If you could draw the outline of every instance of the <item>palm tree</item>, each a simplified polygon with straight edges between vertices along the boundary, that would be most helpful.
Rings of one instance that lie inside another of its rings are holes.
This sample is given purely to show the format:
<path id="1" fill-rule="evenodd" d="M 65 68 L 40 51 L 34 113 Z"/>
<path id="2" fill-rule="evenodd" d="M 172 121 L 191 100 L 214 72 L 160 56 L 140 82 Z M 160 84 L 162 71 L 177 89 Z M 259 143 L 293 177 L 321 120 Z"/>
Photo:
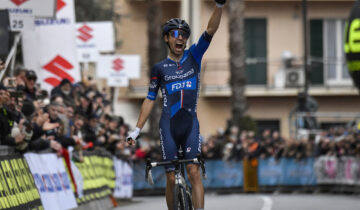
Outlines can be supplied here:
<path id="1" fill-rule="evenodd" d="M 149 75 L 150 75 L 152 66 L 161 60 L 163 56 L 162 39 L 161 35 L 162 13 L 160 0 L 148 0 L 147 14 L 148 26 L 148 57 Z M 149 133 L 152 139 L 159 139 L 159 126 L 158 126 L 161 114 L 161 109 L 160 102 L 158 97 L 156 101 L 153 109 L 149 117 L 150 129 Z"/>
<path id="2" fill-rule="evenodd" d="M 231 75 L 230 84 L 232 92 L 231 100 L 232 110 L 232 114 L 231 125 L 237 126 L 241 130 L 241 119 L 244 115 L 246 108 L 245 85 L 246 85 L 245 62 L 246 54 L 245 56 L 244 27 L 244 14 L 245 4 L 244 0 L 234 0 L 229 2 L 228 8 L 229 18 L 229 29 L 230 39 L 229 43 L 230 53 L 230 67 Z"/>

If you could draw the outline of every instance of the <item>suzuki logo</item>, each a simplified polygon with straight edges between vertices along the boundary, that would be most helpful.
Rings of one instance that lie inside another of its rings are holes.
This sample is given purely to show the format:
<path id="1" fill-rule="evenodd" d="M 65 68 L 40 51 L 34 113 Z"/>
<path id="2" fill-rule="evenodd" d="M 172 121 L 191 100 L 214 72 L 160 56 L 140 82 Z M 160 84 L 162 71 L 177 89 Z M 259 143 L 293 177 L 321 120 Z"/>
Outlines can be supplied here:
<path id="1" fill-rule="evenodd" d="M 56 12 L 57 12 L 62 9 L 62 8 L 66 6 L 66 3 L 62 0 L 57 0 L 57 7 Z"/>
<path id="2" fill-rule="evenodd" d="M 113 63 L 113 67 L 112 67 L 115 71 L 119 71 L 123 70 L 124 66 L 123 67 L 124 61 L 122 59 L 118 58 L 114 60 Z"/>
<path id="3" fill-rule="evenodd" d="M 19 6 L 25 2 L 29 0 L 11 0 L 12 2 L 18 6 Z"/>
<path id="4" fill-rule="evenodd" d="M 74 82 L 74 78 L 69 74 L 66 71 L 73 69 L 73 65 L 66 60 L 62 57 L 58 55 L 56 57 L 47 64 L 42 67 L 42 68 L 51 73 L 61 78 L 60 80 L 57 78 L 53 77 L 49 77 L 45 79 L 45 83 L 46 82 L 55 87 L 56 86 L 60 84 L 61 80 L 66 78 L 72 83 Z"/>
<path id="5" fill-rule="evenodd" d="M 80 35 L 76 36 L 80 39 L 85 42 L 86 42 L 93 37 L 90 33 L 94 30 L 90 27 L 86 25 L 84 25 L 78 29 L 78 32 L 80 32 Z"/>

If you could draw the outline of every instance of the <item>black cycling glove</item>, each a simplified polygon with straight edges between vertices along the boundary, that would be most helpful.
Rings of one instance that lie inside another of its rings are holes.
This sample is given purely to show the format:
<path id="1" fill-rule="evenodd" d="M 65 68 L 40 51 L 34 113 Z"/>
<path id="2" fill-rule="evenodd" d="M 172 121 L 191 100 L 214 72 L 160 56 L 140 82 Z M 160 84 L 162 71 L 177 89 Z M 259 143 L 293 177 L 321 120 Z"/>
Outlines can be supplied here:
<path id="1" fill-rule="evenodd" d="M 215 2 L 221 5 L 224 5 L 226 2 L 226 0 L 215 0 Z"/>

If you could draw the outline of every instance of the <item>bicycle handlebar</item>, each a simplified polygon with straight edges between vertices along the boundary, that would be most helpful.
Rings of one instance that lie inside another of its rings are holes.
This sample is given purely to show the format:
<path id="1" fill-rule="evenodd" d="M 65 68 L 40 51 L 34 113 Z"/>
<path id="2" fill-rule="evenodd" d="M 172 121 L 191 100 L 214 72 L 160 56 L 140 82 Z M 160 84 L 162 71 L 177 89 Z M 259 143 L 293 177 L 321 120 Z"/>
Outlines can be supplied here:
<path id="1" fill-rule="evenodd" d="M 177 160 L 158 162 L 151 162 L 150 158 L 146 160 L 146 164 L 145 179 L 146 179 L 148 183 L 152 185 L 154 183 L 152 177 L 151 168 L 159 166 L 174 165 L 176 166 L 185 163 L 195 163 L 200 164 L 202 171 L 203 178 L 206 180 L 207 179 L 205 167 L 205 162 L 201 155 L 197 155 L 197 158 L 189 159 L 185 160 L 181 159 L 182 160 Z"/>

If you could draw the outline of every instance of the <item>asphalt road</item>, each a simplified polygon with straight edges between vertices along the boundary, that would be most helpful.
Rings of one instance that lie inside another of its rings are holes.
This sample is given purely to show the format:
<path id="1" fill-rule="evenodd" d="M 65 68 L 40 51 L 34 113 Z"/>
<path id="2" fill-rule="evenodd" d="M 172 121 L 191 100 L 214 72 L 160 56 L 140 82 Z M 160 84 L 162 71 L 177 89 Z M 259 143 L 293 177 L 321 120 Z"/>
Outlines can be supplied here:
<path id="1" fill-rule="evenodd" d="M 292 194 L 285 195 L 281 194 L 280 195 L 268 194 L 250 194 L 252 195 L 236 194 L 221 195 L 213 194 L 206 194 L 205 199 L 205 209 L 208 210 L 360 210 L 360 196 L 346 195 L 334 195 Z M 152 197 L 134 197 L 131 202 L 127 202 L 121 203 L 122 206 L 117 207 L 116 210 L 137 210 L 141 209 L 150 210 L 166 210 L 165 198 L 162 196 L 156 196 Z"/>

